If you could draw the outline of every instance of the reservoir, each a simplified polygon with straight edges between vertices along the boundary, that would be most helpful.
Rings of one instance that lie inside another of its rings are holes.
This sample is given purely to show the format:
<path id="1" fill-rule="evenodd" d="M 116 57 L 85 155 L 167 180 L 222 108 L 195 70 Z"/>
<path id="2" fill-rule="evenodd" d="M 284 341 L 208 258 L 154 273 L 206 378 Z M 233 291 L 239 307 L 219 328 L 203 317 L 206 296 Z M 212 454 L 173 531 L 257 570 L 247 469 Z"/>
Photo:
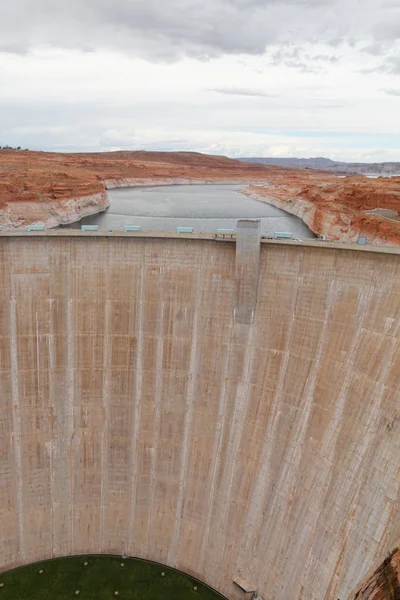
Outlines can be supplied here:
<path id="1" fill-rule="evenodd" d="M 140 226 L 143 231 L 175 231 L 177 227 L 192 227 L 195 233 L 214 233 L 219 229 L 236 229 L 237 220 L 241 218 L 261 218 L 261 235 L 272 236 L 275 231 L 292 232 L 293 237 L 304 239 L 315 238 L 314 234 L 299 218 L 271 205 L 248 198 L 238 191 L 246 186 L 223 184 L 208 184 L 206 185 L 179 185 L 114 189 L 107 191 L 111 206 L 106 211 L 83 219 L 70 225 L 71 228 L 79 228 L 83 225 L 98 225 L 99 229 L 114 230 L 121 230 L 126 226 Z"/>

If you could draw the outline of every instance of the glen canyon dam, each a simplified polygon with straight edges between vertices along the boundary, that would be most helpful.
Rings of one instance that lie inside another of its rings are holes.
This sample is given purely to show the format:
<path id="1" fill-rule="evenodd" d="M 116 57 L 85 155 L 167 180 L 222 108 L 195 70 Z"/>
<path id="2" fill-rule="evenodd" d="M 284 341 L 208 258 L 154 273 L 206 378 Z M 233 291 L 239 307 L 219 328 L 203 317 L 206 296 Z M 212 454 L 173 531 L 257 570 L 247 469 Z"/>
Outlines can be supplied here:
<path id="1" fill-rule="evenodd" d="M 400 542 L 400 346 L 400 263 L 398 247 L 323 242 L 315 240 L 302 242 L 261 240 L 258 220 L 239 220 L 236 236 L 224 238 L 213 235 L 59 229 L 32 233 L 3 231 L 0 235 L 0 572 L 1 586 L 12 569 L 53 558 L 89 555 L 111 555 L 139 558 L 171 567 L 199 580 L 230 600 L 246 600 L 255 595 L 267 600 L 372 600 L 400 598 L 395 574 Z M 0 595 L 8 593 L 6 581 Z"/>

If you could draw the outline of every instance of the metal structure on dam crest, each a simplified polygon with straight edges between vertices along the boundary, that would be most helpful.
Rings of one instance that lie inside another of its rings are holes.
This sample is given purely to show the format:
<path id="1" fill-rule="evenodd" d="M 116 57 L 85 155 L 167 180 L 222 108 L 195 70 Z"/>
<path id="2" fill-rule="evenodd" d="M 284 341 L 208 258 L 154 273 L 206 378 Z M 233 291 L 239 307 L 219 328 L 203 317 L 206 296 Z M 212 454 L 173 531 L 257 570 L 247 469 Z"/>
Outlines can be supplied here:
<path id="1" fill-rule="evenodd" d="M 244 598 L 234 580 L 248 583 L 265 600 L 345 600 L 370 568 L 384 559 L 400 540 L 400 347 L 400 262 L 398 249 L 338 245 L 318 242 L 260 241 L 256 222 L 246 221 L 238 226 L 237 239 L 216 240 L 206 235 L 83 232 L 76 230 L 0 235 L 0 571 L 54 557 L 82 554 L 125 554 L 163 563 L 199 578 L 231 600 Z"/>

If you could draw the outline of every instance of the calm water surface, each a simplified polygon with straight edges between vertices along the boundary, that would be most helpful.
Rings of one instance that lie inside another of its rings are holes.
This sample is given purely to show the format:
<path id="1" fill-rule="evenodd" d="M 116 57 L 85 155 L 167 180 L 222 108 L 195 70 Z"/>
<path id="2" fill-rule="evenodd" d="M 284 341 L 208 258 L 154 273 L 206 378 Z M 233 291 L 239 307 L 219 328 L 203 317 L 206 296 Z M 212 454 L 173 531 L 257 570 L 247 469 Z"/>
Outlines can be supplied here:
<path id="1" fill-rule="evenodd" d="M 182 185 L 115 189 L 108 191 L 111 206 L 105 212 L 86 218 L 68 227 L 79 228 L 83 225 L 98 225 L 99 229 L 120 230 L 126 225 L 139 225 L 145 231 L 175 231 L 178 226 L 193 227 L 195 232 L 211 233 L 220 228 L 236 229 L 237 220 L 241 218 L 261 218 L 261 235 L 273 235 L 273 231 L 291 231 L 294 236 L 302 239 L 315 237 L 308 227 L 298 218 L 270 205 L 246 197 L 238 191 L 242 186 L 219 184 L 210 184 L 206 185 Z"/>

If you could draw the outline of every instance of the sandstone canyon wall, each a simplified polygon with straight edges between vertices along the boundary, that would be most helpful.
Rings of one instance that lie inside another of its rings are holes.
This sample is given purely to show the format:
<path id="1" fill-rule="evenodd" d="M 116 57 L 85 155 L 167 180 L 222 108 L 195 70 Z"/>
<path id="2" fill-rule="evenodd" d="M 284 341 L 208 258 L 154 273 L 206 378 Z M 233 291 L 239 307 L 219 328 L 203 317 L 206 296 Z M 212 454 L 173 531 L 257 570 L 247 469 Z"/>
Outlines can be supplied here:
<path id="1" fill-rule="evenodd" d="M 21 201 L 17 203 L 8 204 L 2 209 L 0 209 L 0 223 L 4 231 L 13 231 L 26 228 L 26 226 L 34 224 L 42 224 L 47 228 L 51 228 L 76 222 L 83 218 L 106 210 L 109 206 L 109 202 L 106 190 L 93 195 L 59 200 L 50 202 L 31 202 Z"/>
<path id="2" fill-rule="evenodd" d="M 400 597 L 400 553 L 397 547 L 388 556 L 360 588 L 354 596 L 354 600 L 398 600 Z"/>
<path id="3" fill-rule="evenodd" d="M 400 209 L 400 177 L 389 179 L 368 179 L 362 176 L 321 180 L 311 179 L 306 181 L 298 174 L 294 174 L 292 178 L 280 175 L 278 179 L 271 178 L 267 185 L 249 186 L 243 193 L 254 199 L 276 206 L 302 219 L 314 233 L 325 236 L 329 240 L 351 243 L 356 242 L 359 237 L 367 237 L 369 243 L 380 245 L 400 245 L 400 221 L 391 220 L 379 215 L 366 214 L 366 210 L 373 210 L 378 207 L 392 210 L 397 214 Z"/>
<path id="4" fill-rule="evenodd" d="M 247 192 L 255 198 L 275 205 L 302 218 L 314 232 L 341 242 L 355 241 L 360 235 L 366 236 L 373 244 L 400 245 L 400 223 L 386 219 L 381 215 L 367 215 L 364 211 L 384 208 L 398 211 L 400 207 L 400 178 L 369 179 L 360 175 L 342 179 L 329 173 L 276 167 L 236 161 L 224 157 L 203 155 L 196 153 L 119 152 L 90 154 L 59 154 L 53 153 L 0 151 L 0 224 L 6 230 L 15 230 L 35 222 L 43 222 L 47 228 L 62 223 L 73 222 L 84 216 L 107 209 L 106 187 L 119 187 L 184 183 L 233 183 L 258 184 Z"/>
<path id="5" fill-rule="evenodd" d="M 77 221 L 83 217 L 105 210 L 108 206 L 106 188 L 146 185 L 167 185 L 185 183 L 231 182 L 237 183 L 261 182 L 265 180 L 265 168 L 257 165 L 243 165 L 239 162 L 223 157 L 214 157 L 193 153 L 169 153 L 123 152 L 88 154 L 59 154 L 53 153 L 0 151 L 0 223 L 5 231 L 24 229 L 27 224 L 42 223 L 48 228 Z"/>

